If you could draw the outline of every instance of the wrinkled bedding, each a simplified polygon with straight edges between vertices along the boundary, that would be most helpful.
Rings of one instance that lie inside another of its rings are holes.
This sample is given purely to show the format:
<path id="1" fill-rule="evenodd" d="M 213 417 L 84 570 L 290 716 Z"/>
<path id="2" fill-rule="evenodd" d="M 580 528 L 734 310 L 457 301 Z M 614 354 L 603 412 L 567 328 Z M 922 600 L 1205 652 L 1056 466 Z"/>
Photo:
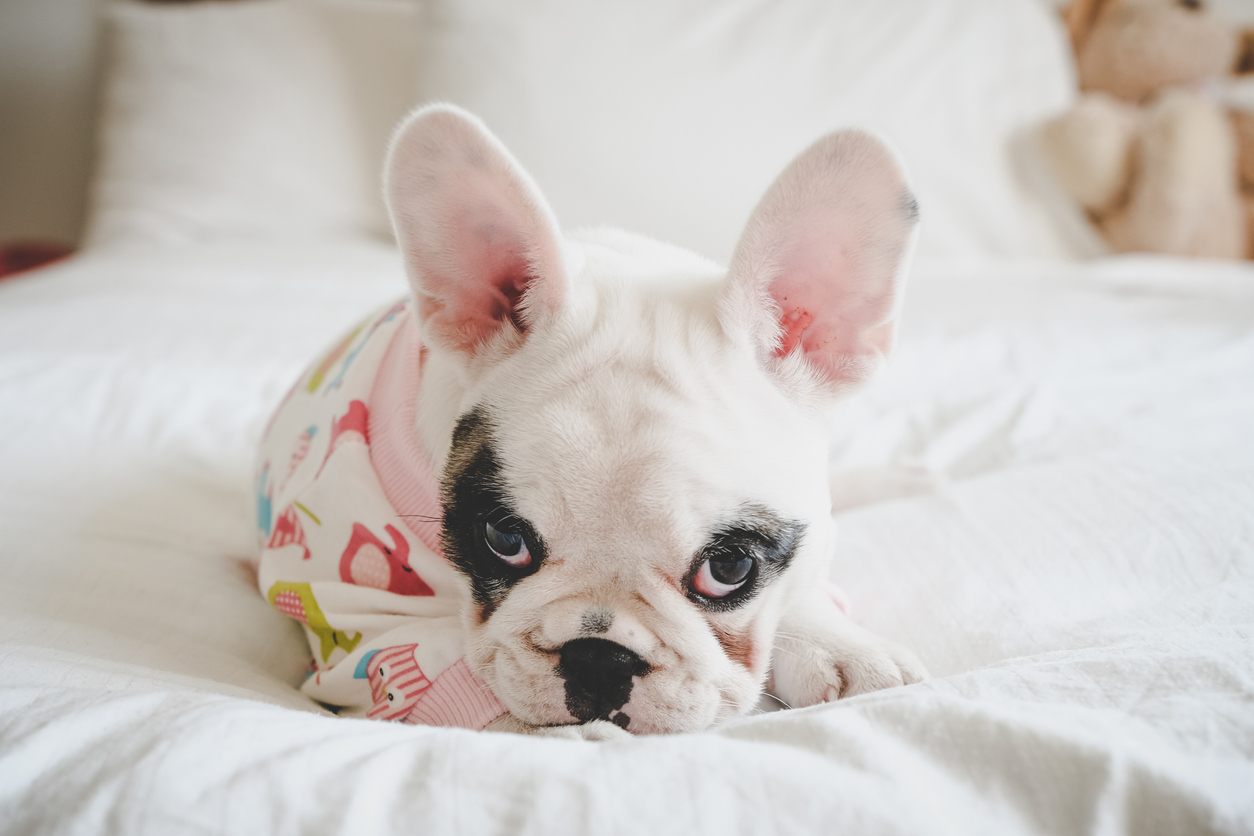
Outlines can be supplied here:
<path id="1" fill-rule="evenodd" d="M 593 744 L 336 718 L 297 692 L 309 655 L 297 625 L 270 609 L 255 589 L 252 459 L 265 419 L 309 358 L 337 331 L 404 290 L 398 255 L 383 244 L 330 244 L 296 248 L 97 249 L 61 265 L 0 282 L 0 820 L 4 833 L 912 833 L 1254 833 L 1254 270 L 1240 266 L 1131 257 L 1081 264 L 920 264 L 911 280 L 897 356 L 882 378 L 850 399 L 833 425 L 832 465 L 841 537 L 832 572 L 866 626 L 914 648 L 936 677 L 929 682 L 800 711 L 767 711 L 704 734 Z"/>

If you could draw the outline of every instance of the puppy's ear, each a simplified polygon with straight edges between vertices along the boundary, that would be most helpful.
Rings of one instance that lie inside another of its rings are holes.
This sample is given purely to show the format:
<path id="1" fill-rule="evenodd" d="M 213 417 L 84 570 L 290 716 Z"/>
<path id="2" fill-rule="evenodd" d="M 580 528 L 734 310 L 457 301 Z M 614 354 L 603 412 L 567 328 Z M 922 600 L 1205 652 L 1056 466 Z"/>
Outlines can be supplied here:
<path id="1" fill-rule="evenodd" d="M 890 350 L 894 339 L 897 313 L 918 217 L 917 205 L 891 152 L 878 139 L 859 131 L 841 131 L 822 138 L 794 160 L 776 180 L 754 210 L 732 257 L 723 309 L 724 320 L 756 341 L 762 354 L 779 367 L 794 363 L 799 356 L 827 390 L 834 392 L 870 377 Z"/>
<path id="2" fill-rule="evenodd" d="M 385 194 L 427 342 L 471 356 L 505 333 L 523 333 L 562 305 L 566 281 L 556 220 L 533 182 L 500 142 L 475 117 L 453 106 L 435 105 L 418 110 L 398 129 L 389 151 Z"/>

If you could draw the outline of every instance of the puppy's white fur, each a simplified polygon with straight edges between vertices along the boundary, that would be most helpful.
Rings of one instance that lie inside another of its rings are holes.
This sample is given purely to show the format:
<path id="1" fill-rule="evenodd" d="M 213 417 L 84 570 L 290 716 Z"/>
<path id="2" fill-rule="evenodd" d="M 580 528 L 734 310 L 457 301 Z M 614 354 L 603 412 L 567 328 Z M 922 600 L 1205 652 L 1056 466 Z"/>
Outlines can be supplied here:
<path id="1" fill-rule="evenodd" d="M 621 709 L 633 733 L 701 730 L 752 707 L 771 671 L 778 697 L 796 707 L 919 679 L 926 674 L 909 651 L 868 634 L 845 617 L 824 587 L 832 536 L 824 419 L 834 396 L 871 376 L 891 347 L 915 225 L 915 210 L 899 168 L 883 144 L 861 132 L 833 133 L 807 150 L 786 170 L 758 204 L 727 271 L 689 252 L 617 231 L 601 229 L 563 238 L 537 187 L 498 141 L 472 116 L 449 106 L 432 106 L 414 114 L 398 132 L 389 156 L 387 194 L 427 346 L 415 429 L 445 480 L 455 426 L 474 409 L 490 417 L 491 443 L 510 510 L 544 538 L 545 562 L 489 608 L 467 598 L 464 615 L 469 661 L 513 715 L 497 726 L 604 737 L 617 729 L 600 719 L 577 726 L 557 664 L 564 644 L 587 634 L 588 617 L 603 617 L 608 627 L 596 635 L 628 649 L 648 664 Z M 750 599 L 721 612 L 693 593 L 692 575 L 713 532 L 763 514 L 804 530 L 785 569 L 768 579 L 762 573 Z"/>

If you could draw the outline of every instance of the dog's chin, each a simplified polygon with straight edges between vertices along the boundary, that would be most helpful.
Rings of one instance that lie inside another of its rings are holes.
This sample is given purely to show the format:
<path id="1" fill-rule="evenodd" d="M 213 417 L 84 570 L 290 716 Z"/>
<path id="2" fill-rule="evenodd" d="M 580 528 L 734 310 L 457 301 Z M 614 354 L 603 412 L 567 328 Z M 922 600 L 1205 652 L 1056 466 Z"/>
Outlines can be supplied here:
<path id="1" fill-rule="evenodd" d="M 761 692 L 763 678 L 742 670 L 729 672 L 718 681 L 701 679 L 681 669 L 662 669 L 635 680 L 628 702 L 600 718 L 613 722 L 633 734 L 664 734 L 700 732 L 745 713 L 754 706 Z M 483 640 L 467 654 L 471 665 L 514 717 L 525 723 L 536 726 L 572 725 L 582 722 L 568 707 L 566 682 L 556 671 L 552 655 L 526 648 L 520 640 L 516 646 Z"/>

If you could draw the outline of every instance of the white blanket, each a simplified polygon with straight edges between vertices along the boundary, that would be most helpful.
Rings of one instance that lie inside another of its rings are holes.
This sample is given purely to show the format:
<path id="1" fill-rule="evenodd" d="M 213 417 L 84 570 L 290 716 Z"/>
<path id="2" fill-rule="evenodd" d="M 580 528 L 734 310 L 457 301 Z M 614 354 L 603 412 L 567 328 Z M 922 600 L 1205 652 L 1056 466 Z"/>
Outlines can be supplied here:
<path id="1" fill-rule="evenodd" d="M 404 289 L 393 251 L 363 244 L 304 250 L 102 251 L 0 284 L 0 826 L 4 833 L 842 833 L 1252 833 L 1254 822 L 1254 269 L 1135 258 L 1083 267 L 1016 264 L 920 268 L 911 282 L 899 353 L 884 378 L 851 400 L 834 429 L 835 487 L 848 504 L 833 573 L 867 626 L 917 649 L 936 680 L 803 711 L 765 713 L 704 734 L 592 744 L 334 718 L 296 691 L 309 656 L 297 626 L 271 610 L 255 589 L 251 460 L 264 420 L 303 365 L 339 329 Z"/>

